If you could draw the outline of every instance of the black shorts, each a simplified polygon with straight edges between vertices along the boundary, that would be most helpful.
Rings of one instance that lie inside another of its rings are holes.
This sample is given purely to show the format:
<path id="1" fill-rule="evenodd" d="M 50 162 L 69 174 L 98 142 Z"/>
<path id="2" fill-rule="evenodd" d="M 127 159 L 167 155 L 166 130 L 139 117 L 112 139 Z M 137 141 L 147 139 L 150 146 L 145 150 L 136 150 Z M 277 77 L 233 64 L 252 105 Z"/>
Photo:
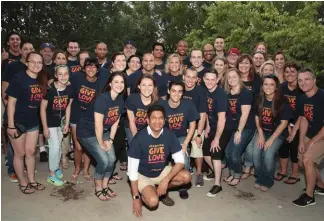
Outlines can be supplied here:
<path id="1" fill-rule="evenodd" d="M 212 160 L 222 160 L 224 156 L 225 150 L 226 147 L 229 142 L 233 132 L 232 130 L 224 130 L 220 139 L 219 144 L 221 150 L 217 152 L 216 151 L 212 152 L 210 152 L 210 149 L 211 143 L 213 140 L 215 136 L 216 132 L 216 128 L 211 128 L 208 138 L 205 138 L 203 144 L 203 156 L 211 156 Z"/>

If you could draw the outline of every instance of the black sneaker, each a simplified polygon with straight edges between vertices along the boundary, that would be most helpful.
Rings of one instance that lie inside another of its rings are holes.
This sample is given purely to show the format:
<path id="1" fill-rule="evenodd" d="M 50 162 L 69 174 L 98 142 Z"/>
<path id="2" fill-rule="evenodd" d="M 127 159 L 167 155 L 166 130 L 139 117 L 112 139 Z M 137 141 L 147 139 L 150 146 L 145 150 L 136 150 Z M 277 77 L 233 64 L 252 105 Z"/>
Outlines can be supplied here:
<path id="1" fill-rule="evenodd" d="M 324 188 L 319 187 L 316 185 L 314 190 L 314 194 L 320 195 L 324 195 Z M 304 187 L 303 192 L 306 193 L 306 188 L 305 189 Z"/>
<path id="2" fill-rule="evenodd" d="M 209 173 L 211 174 L 205 175 L 204 174 L 203 179 L 209 181 L 215 178 L 215 176 L 213 172 Z"/>
<path id="3" fill-rule="evenodd" d="M 40 151 L 40 162 L 48 162 L 48 153 L 46 151 L 42 151 L 41 153 Z"/>
<path id="4" fill-rule="evenodd" d="M 161 201 L 164 205 L 169 206 L 174 206 L 175 203 L 173 199 L 169 197 L 169 196 L 167 193 L 166 195 L 161 197 Z"/>
<path id="5" fill-rule="evenodd" d="M 222 191 L 222 187 L 217 185 L 214 185 L 206 195 L 208 197 L 215 197 L 218 193 Z"/>
<path id="6" fill-rule="evenodd" d="M 191 167 L 190 166 L 189 171 L 192 175 L 194 172 L 193 168 Z"/>
<path id="7" fill-rule="evenodd" d="M 293 205 L 297 206 L 298 207 L 305 207 L 309 206 L 314 205 L 316 204 L 315 199 L 316 198 L 308 196 L 305 192 L 304 194 L 300 195 L 301 196 L 297 199 L 293 201 L 292 200 Z"/>
<path id="8" fill-rule="evenodd" d="M 179 190 L 179 195 L 181 199 L 188 199 L 189 197 L 188 191 L 185 189 L 181 189 L 183 190 Z"/>

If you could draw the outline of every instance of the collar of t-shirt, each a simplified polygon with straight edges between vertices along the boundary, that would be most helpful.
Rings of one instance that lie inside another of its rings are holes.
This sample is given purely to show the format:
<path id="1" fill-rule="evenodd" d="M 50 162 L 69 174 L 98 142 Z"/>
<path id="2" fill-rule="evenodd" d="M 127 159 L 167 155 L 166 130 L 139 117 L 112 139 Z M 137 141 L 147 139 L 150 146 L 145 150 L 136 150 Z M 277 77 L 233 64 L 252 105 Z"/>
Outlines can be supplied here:
<path id="1" fill-rule="evenodd" d="M 148 124 L 147 128 L 148 134 L 152 136 L 152 130 Z M 159 137 L 163 132 L 163 127 L 158 136 Z"/>

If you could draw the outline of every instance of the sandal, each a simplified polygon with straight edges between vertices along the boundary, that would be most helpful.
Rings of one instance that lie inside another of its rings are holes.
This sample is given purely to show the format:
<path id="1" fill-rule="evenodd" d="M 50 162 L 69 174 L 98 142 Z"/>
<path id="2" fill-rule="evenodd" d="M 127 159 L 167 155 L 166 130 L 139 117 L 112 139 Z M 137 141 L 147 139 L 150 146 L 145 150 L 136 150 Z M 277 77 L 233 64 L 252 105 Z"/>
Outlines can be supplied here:
<path id="1" fill-rule="evenodd" d="M 241 175 L 241 179 L 245 179 L 249 178 L 252 174 L 249 172 L 250 173 L 244 172 L 242 176 Z"/>
<path id="2" fill-rule="evenodd" d="M 111 188 L 107 187 L 108 188 L 104 188 L 103 191 L 107 196 L 113 198 L 117 196 L 117 195 Z"/>
<path id="3" fill-rule="evenodd" d="M 111 184 L 116 184 L 116 182 L 114 178 L 110 178 L 112 179 L 109 179 L 108 183 Z"/>
<path id="4" fill-rule="evenodd" d="M 94 178 L 89 174 L 87 175 L 83 174 L 84 179 L 88 182 L 93 182 L 94 180 Z"/>
<path id="5" fill-rule="evenodd" d="M 223 181 L 227 183 L 228 184 L 235 178 L 231 175 L 229 175 L 229 176 L 223 179 Z M 230 178 L 231 178 L 231 179 L 230 180 Z"/>
<path id="6" fill-rule="evenodd" d="M 239 184 L 240 182 L 240 178 L 234 178 L 234 180 L 233 178 L 229 184 L 228 182 L 228 185 L 233 187 Z M 231 184 L 236 180 L 238 180 L 238 182 L 234 184 Z"/>
<path id="7" fill-rule="evenodd" d="M 122 180 L 123 179 L 120 175 L 119 177 L 117 172 L 113 174 L 112 178 L 116 180 Z"/>
<path id="8" fill-rule="evenodd" d="M 71 183 L 77 183 L 78 181 L 77 182 L 79 175 L 79 174 L 76 175 L 72 173 L 72 176 Z"/>
<path id="9" fill-rule="evenodd" d="M 96 191 L 95 190 L 95 194 L 99 200 L 104 201 L 110 200 L 105 196 L 107 196 L 105 191 L 104 190 L 103 188 L 102 190 Z M 99 197 L 102 195 L 106 198 L 104 199 Z"/>
<path id="10" fill-rule="evenodd" d="M 28 194 L 32 194 L 36 192 L 30 188 L 32 187 L 27 184 L 26 186 L 23 186 L 19 184 L 19 189 L 23 192 L 21 193 Z"/>
<path id="11" fill-rule="evenodd" d="M 29 182 L 28 185 L 33 188 L 37 190 L 44 190 L 45 188 L 46 187 L 42 184 L 37 182 Z"/>
<path id="12" fill-rule="evenodd" d="M 284 178 L 288 176 L 284 174 L 282 174 L 279 172 L 275 175 L 277 176 L 273 178 L 277 181 L 280 181 L 284 179 Z"/>
<path id="13" fill-rule="evenodd" d="M 288 179 L 285 180 L 284 183 L 292 185 L 295 184 L 301 180 L 299 177 L 295 177 L 289 176 Z M 293 181 L 294 182 L 289 182 L 289 181 Z"/>

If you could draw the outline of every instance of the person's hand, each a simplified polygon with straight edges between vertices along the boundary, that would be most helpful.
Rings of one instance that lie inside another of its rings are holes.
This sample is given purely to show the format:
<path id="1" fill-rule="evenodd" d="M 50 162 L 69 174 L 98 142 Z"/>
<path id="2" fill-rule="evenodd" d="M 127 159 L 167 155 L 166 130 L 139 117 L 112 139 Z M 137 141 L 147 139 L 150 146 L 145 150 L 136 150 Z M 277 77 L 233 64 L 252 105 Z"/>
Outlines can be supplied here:
<path id="1" fill-rule="evenodd" d="M 64 126 L 63 133 L 63 134 L 67 134 L 68 133 L 70 129 L 69 124 L 67 124 Z"/>
<path id="2" fill-rule="evenodd" d="M 188 154 L 188 150 L 187 147 L 188 145 L 184 143 L 180 145 L 182 146 L 182 151 L 186 154 Z"/>
<path id="3" fill-rule="evenodd" d="M 43 134 L 46 139 L 48 139 L 50 136 L 50 132 L 48 128 L 44 128 L 43 130 Z"/>
<path id="4" fill-rule="evenodd" d="M 214 139 L 211 143 L 210 151 L 213 152 L 219 152 L 221 149 L 219 145 L 219 139 L 215 138 L 217 139 Z"/>
<path id="5" fill-rule="evenodd" d="M 6 52 L 5 48 L 2 48 L 2 54 L 1 55 L 2 61 L 8 59 L 9 58 L 9 54 L 10 53 Z"/>
<path id="6" fill-rule="evenodd" d="M 236 133 L 235 131 L 234 138 L 234 142 L 235 144 L 239 144 L 241 141 L 241 133 L 242 132 L 238 131 Z"/>
<path id="7" fill-rule="evenodd" d="M 106 153 L 107 151 L 107 147 L 105 142 L 100 142 L 99 144 L 102 150 L 103 149 Z"/>
<path id="8" fill-rule="evenodd" d="M 199 149 L 201 147 L 202 143 L 202 138 L 197 136 L 194 138 L 194 140 L 195 142 Z"/>
<path id="9" fill-rule="evenodd" d="M 296 131 L 292 129 L 289 131 L 289 134 L 286 140 L 289 142 L 287 143 L 291 143 L 293 140 L 296 134 Z"/>
<path id="10" fill-rule="evenodd" d="M 265 139 L 264 136 L 259 134 L 257 141 L 257 146 L 261 149 L 262 149 L 265 143 Z"/>
<path id="11" fill-rule="evenodd" d="M 165 178 L 163 179 L 162 180 L 158 186 L 157 191 L 158 196 L 162 196 L 166 194 L 168 188 L 169 182 L 170 181 Z"/>
<path id="12" fill-rule="evenodd" d="M 142 203 L 141 199 L 137 199 L 133 200 L 133 215 L 135 215 L 137 217 L 142 217 Z"/>
<path id="13" fill-rule="evenodd" d="M 208 124 L 205 129 L 205 138 L 208 138 L 210 131 L 210 127 Z"/>
<path id="14" fill-rule="evenodd" d="M 264 150 L 267 150 L 273 143 L 274 142 L 273 138 L 270 137 L 264 144 Z"/>
<path id="15" fill-rule="evenodd" d="M 304 142 L 299 142 L 299 144 L 298 149 L 299 153 L 303 154 L 304 153 L 307 151 L 307 147 Z"/>
<path id="16" fill-rule="evenodd" d="M 111 150 L 112 147 L 112 143 L 108 140 L 104 141 L 104 142 L 106 149 L 107 152 Z"/>
<path id="17" fill-rule="evenodd" d="M 15 129 L 11 129 L 7 128 L 7 133 L 12 139 L 16 139 L 14 138 L 18 136 L 17 130 Z"/>
<path id="18" fill-rule="evenodd" d="M 312 140 L 311 140 L 307 142 L 306 147 L 307 150 L 311 148 L 314 144 L 315 142 Z"/>

